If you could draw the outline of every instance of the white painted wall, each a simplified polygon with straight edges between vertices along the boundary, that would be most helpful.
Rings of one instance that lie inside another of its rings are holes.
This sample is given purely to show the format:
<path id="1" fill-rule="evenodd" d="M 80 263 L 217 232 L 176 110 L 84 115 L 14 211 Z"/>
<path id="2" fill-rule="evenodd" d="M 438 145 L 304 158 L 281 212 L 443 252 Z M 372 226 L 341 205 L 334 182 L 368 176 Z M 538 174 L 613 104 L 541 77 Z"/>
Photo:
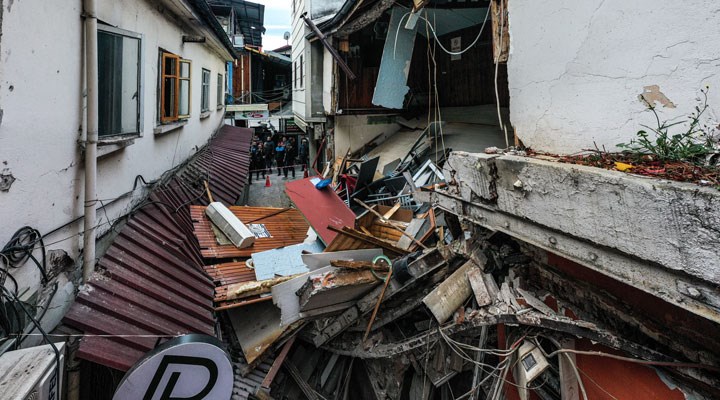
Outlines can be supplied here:
<path id="1" fill-rule="evenodd" d="M 335 110 L 333 108 L 333 99 L 335 87 L 334 76 L 333 71 L 335 62 L 329 50 L 323 47 L 323 66 L 322 70 L 323 72 L 322 77 L 323 81 L 322 84 L 323 95 L 322 104 L 326 113 L 330 114 L 334 114 Z"/>
<path id="2" fill-rule="evenodd" d="M 508 63 L 511 121 L 523 142 L 534 149 L 557 153 L 571 153 L 598 145 L 613 149 L 617 143 L 628 141 L 645 124 L 652 125 L 654 117 L 637 98 L 645 86 L 656 85 L 678 108 L 659 107 L 662 119 L 685 118 L 696 105 L 695 99 L 704 85 L 710 84 L 711 116 L 720 111 L 720 26 L 717 22 L 720 3 L 712 0 L 691 0 L 684 2 L 665 0 L 594 0 L 590 1 L 556 0 L 543 1 L 511 0 L 508 7 L 511 50 Z"/>
<path id="3" fill-rule="evenodd" d="M 401 127 L 395 123 L 372 123 L 372 118 L 381 118 L 385 116 L 381 115 L 336 115 L 335 120 L 334 135 L 335 157 L 342 157 L 349 148 L 352 153 L 356 151 L 379 135 L 383 136 L 378 139 L 377 143 L 381 143 L 391 135 L 397 132 Z"/>
<path id="4" fill-rule="evenodd" d="M 306 48 L 306 43 L 305 36 L 309 31 L 304 22 L 300 16 L 308 10 L 309 3 L 305 0 L 293 0 L 295 3 L 295 12 L 292 16 L 292 21 L 291 44 L 292 48 L 291 53 L 292 67 L 292 108 L 294 115 L 304 121 L 307 113 L 306 106 L 309 102 L 307 98 L 309 95 L 303 87 L 299 87 L 299 80 L 296 80 L 296 75 L 299 71 L 296 66 L 300 59 L 301 54 L 304 60 L 308 58 L 309 52 Z"/>
<path id="5" fill-rule="evenodd" d="M 46 233 L 82 215 L 83 205 L 83 157 L 78 145 L 82 122 L 82 9 L 80 0 L 66 1 L 4 1 L 0 53 L 0 108 L 4 112 L 0 127 L 0 168 L 11 172 L 17 179 L 8 192 L 0 192 L 1 215 L 0 246 L 4 245 L 18 228 L 28 225 Z M 220 124 L 224 111 L 216 109 L 216 81 L 218 72 L 225 76 L 224 59 L 207 45 L 195 43 L 183 44 L 181 38 L 185 30 L 178 26 L 171 12 L 159 2 L 99 0 L 98 20 L 122 29 L 143 34 L 144 118 L 141 136 L 134 144 L 98 159 L 98 196 L 106 202 L 132 189 L 136 175 L 142 175 L 149 181 L 182 162 L 204 144 Z M 152 130 L 157 124 L 157 83 L 159 47 L 193 61 L 192 80 L 192 111 L 187 126 L 157 137 Z M 81 244 L 82 220 L 44 239 L 48 250 L 63 249 L 77 261 Z M 141 190 L 97 213 L 99 221 L 113 220 L 127 212 L 144 195 Z M 201 68 L 211 70 L 210 99 L 210 116 L 200 120 Z M 29 263 L 13 272 L 22 288 L 38 289 L 40 279 L 36 268 Z M 101 225 L 99 234 L 107 232 L 110 225 Z"/>

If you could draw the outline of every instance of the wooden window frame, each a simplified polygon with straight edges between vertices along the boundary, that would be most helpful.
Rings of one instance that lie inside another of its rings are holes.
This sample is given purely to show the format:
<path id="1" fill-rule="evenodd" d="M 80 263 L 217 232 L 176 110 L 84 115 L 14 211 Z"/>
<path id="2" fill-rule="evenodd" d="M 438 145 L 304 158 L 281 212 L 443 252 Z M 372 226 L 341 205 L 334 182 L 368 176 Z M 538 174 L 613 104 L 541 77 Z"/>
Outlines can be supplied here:
<path id="1" fill-rule="evenodd" d="M 165 123 L 177 121 L 179 118 L 178 114 L 179 110 L 179 86 L 180 56 L 171 53 L 163 51 L 161 55 L 161 62 L 160 69 L 161 67 L 160 80 L 160 119 L 161 123 Z M 172 106 L 173 108 L 170 116 L 166 116 L 165 101 L 165 87 L 167 78 L 174 78 L 175 86 L 174 90 L 175 98 Z M 176 67 L 175 74 L 166 74 L 166 64 L 167 60 L 171 60 L 174 59 Z"/>

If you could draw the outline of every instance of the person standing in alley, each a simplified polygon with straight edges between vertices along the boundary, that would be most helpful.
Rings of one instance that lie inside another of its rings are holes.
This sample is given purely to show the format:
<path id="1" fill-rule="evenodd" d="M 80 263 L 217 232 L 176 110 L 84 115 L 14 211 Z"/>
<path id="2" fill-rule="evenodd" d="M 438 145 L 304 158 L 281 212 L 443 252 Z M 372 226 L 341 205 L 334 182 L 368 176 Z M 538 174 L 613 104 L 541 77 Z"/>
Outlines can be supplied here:
<path id="1" fill-rule="evenodd" d="M 281 176 L 284 165 L 285 157 L 285 142 L 281 137 L 280 141 L 275 148 L 275 158 L 277 166 L 278 174 L 276 175 Z"/>
<path id="2" fill-rule="evenodd" d="M 301 172 L 308 168 L 308 163 L 309 147 L 308 142 L 306 138 L 302 138 L 299 144 L 298 149 L 298 158 L 301 165 Z"/>
<path id="3" fill-rule="evenodd" d="M 263 146 L 263 154 L 265 162 L 265 169 L 264 173 L 272 174 L 273 160 L 274 156 L 275 144 L 272 140 L 270 135 L 266 135 L 266 140 Z"/>
<path id="4" fill-rule="evenodd" d="M 292 172 L 292 178 L 295 179 L 295 167 L 294 167 L 296 160 L 297 152 L 297 148 L 295 144 L 295 139 L 291 137 L 286 141 L 285 152 L 285 163 L 284 176 L 287 180 L 289 170 L 293 171 Z"/>
<path id="5" fill-rule="evenodd" d="M 263 179 L 265 176 L 265 166 L 263 154 L 263 148 L 258 141 L 254 141 L 252 145 L 250 150 L 251 156 L 251 170 L 249 176 L 249 182 L 252 183 L 252 175 L 254 171 L 256 175 L 256 180 L 260 180 L 260 173 L 262 172 Z"/>

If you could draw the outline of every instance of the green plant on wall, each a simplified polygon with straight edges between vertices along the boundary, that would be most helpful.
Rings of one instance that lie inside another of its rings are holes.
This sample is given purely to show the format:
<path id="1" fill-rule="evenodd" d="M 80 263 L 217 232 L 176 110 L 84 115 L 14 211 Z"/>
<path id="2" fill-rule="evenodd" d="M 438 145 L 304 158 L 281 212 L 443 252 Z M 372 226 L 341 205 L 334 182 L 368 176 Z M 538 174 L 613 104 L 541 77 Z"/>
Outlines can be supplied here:
<path id="1" fill-rule="evenodd" d="M 692 114 L 688 116 L 688 121 L 680 121 L 671 123 L 661 120 L 654 105 L 642 98 L 656 118 L 657 127 L 642 125 L 645 129 L 638 131 L 635 138 L 631 139 L 628 143 L 618 143 L 618 147 L 622 148 L 624 153 L 639 156 L 651 155 L 660 161 L 685 161 L 697 163 L 704 161 L 707 155 L 715 152 L 717 144 L 714 134 L 708 126 L 702 123 L 703 115 L 709 107 L 707 94 L 710 87 L 706 87 L 701 90 L 702 96 Z M 675 133 L 671 133 L 671 129 L 687 123 L 687 129 Z"/>

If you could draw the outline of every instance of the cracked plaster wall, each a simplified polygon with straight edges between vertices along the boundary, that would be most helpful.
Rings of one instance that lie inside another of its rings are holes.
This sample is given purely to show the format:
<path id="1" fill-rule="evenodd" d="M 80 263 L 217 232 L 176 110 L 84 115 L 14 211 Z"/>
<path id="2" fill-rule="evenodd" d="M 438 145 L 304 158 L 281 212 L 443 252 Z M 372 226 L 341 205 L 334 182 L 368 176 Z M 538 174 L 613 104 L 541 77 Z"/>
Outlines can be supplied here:
<path id="1" fill-rule="evenodd" d="M 2 46 L 0 56 L 0 108 L 4 111 L 0 131 L 0 171 L 8 169 L 16 179 L 7 192 L 0 192 L 1 218 L 0 247 L 6 243 L 16 230 L 28 224 L 44 234 L 83 215 L 84 157 L 78 145 L 82 121 L 82 1 L 16 1 L 12 4 L 4 1 Z M 223 112 L 215 107 L 216 89 L 215 80 L 218 73 L 225 74 L 225 62 L 202 44 L 192 43 L 182 44 L 182 31 L 156 2 L 137 0 L 124 1 L 100 0 L 98 6 L 99 20 L 123 29 L 143 34 L 143 57 L 144 85 L 142 137 L 135 139 L 135 144 L 98 159 L 98 197 L 105 203 L 132 189 L 136 175 L 141 174 L 148 181 L 158 178 L 162 173 L 185 160 L 204 144 L 219 125 Z M 156 87 L 159 47 L 192 60 L 192 82 L 191 117 L 183 128 L 158 136 L 153 134 L 157 116 Z M 45 238 L 47 250 L 63 249 L 77 262 L 82 246 L 80 233 L 83 228 L 83 219 Z M 110 226 L 107 222 L 127 213 L 134 203 L 141 200 L 144 194 L 139 189 L 132 196 L 120 200 L 97 213 L 100 234 L 107 232 Z M 201 68 L 211 70 L 210 100 L 211 116 L 199 120 Z M 12 273 L 20 284 L 20 292 L 39 287 L 40 275 L 31 262 Z"/>
<path id="2" fill-rule="evenodd" d="M 658 85 L 660 91 L 678 108 L 658 107 L 662 119 L 685 118 L 694 109 L 700 89 L 709 84 L 710 116 L 714 119 L 720 109 L 720 43 L 717 39 L 720 29 L 717 19 L 720 9 L 720 3 L 712 0 L 692 0 L 685 2 L 662 0 L 599 0 L 589 1 L 553 0 L 540 2 L 528 0 L 509 1 L 510 56 L 508 62 L 511 120 L 520 139 L 527 145 L 537 150 L 567 154 L 598 145 L 613 149 L 617 143 L 626 142 L 645 124 L 652 125 L 655 119 L 638 98 L 646 86 Z"/>

